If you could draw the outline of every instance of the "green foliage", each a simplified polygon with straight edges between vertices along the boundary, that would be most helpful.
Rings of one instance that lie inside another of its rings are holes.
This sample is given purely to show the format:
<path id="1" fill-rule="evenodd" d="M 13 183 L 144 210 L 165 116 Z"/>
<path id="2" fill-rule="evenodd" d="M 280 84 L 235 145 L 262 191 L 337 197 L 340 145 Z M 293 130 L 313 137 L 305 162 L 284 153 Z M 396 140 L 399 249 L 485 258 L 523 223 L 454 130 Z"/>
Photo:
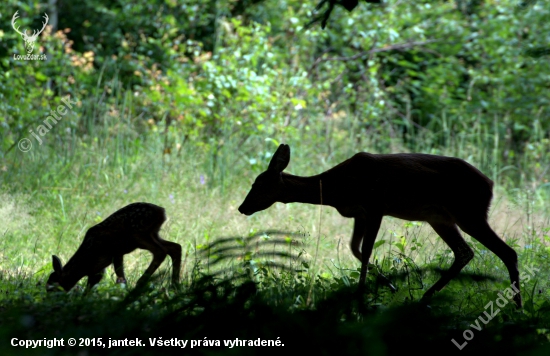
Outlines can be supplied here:
<path id="1" fill-rule="evenodd" d="M 21 53 L 23 42 L 3 16 L 1 49 L 4 70 L 0 93 L 4 99 L 0 107 L 4 154 L 31 127 L 67 94 L 77 98 L 101 97 L 101 104 L 109 107 L 104 112 L 114 111 L 119 95 L 132 97 L 133 112 L 123 114 L 134 118 L 143 113 L 139 125 L 154 130 L 146 121 L 161 125 L 209 150 L 219 151 L 229 136 L 237 134 L 245 141 L 250 138 L 281 137 L 297 139 L 306 133 L 316 139 L 329 132 L 340 139 L 349 138 L 345 131 L 353 130 L 359 145 L 366 135 L 388 136 L 392 139 L 399 138 L 408 150 L 430 151 L 468 141 L 474 144 L 492 145 L 501 152 L 496 158 L 500 167 L 521 164 L 521 158 L 528 147 L 547 145 L 549 129 L 547 84 L 548 62 L 543 57 L 531 58 L 524 53 L 545 46 L 544 37 L 536 34 L 548 32 L 548 8 L 535 3 L 523 8 L 510 0 L 496 6 L 486 3 L 388 3 L 383 6 L 361 4 L 351 13 L 339 11 L 332 14 L 330 28 L 303 27 L 313 5 L 299 2 L 243 2 L 220 4 L 213 2 L 187 1 L 180 5 L 172 1 L 109 2 L 97 0 L 64 4 L 57 9 L 59 32 L 42 34 L 38 42 L 50 60 L 25 62 L 13 60 L 11 53 Z M 23 27 L 31 28 L 48 8 L 36 8 L 13 1 L 2 4 L 2 13 L 10 14 L 19 8 Z M 85 116 L 71 119 L 71 125 L 90 131 L 90 119 Z M 549 160 L 542 147 L 536 159 Z M 375 149 L 386 151 L 391 144 L 384 144 Z"/>

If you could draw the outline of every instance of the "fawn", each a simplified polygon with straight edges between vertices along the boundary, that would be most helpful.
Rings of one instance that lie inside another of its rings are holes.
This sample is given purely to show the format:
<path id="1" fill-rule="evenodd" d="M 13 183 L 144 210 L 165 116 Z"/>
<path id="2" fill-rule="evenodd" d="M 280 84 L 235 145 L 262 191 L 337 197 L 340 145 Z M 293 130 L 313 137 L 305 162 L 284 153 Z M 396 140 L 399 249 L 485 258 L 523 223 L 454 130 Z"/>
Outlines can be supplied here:
<path id="1" fill-rule="evenodd" d="M 150 251 L 153 255 L 153 260 L 137 283 L 138 286 L 142 285 L 158 268 L 168 254 L 171 258 L 173 263 L 172 284 L 178 285 L 181 262 L 181 245 L 176 243 L 163 240 L 158 234 L 161 226 L 166 219 L 164 208 L 153 204 L 142 202 L 138 202 L 127 205 L 114 213 L 100 223 L 90 228 L 87 232 L 82 243 L 64 267 L 57 256 L 52 256 L 52 263 L 54 271 L 47 280 L 46 287 L 48 291 L 55 290 L 58 285 L 68 292 L 84 276 L 88 276 L 87 285 L 88 290 L 101 280 L 107 267 L 112 263 L 117 277 L 117 283 L 126 283 L 123 267 L 123 255 L 131 252 L 138 248 Z"/>
<path id="2" fill-rule="evenodd" d="M 509 246 L 492 230 L 487 221 L 487 216 L 492 196 L 493 182 L 475 167 L 458 158 L 421 154 L 372 154 L 361 152 L 323 173 L 309 177 L 294 176 L 283 172 L 290 160 L 290 146 L 281 144 L 273 156 L 266 171 L 259 175 L 239 209 L 242 214 L 249 215 L 268 208 L 276 202 L 288 203 L 295 202 L 333 206 L 343 217 L 354 218 L 354 229 L 351 241 L 352 254 L 362 263 L 359 284 L 361 291 L 365 281 L 368 263 L 383 216 L 391 216 L 406 220 L 427 221 L 453 252 L 456 258 L 447 272 L 424 294 L 423 299 L 428 298 L 448 284 L 474 257 L 474 253 L 459 232 L 458 227 L 476 239 L 500 258 L 508 269 L 511 281 L 517 290 L 514 300 L 518 308 L 522 307 L 516 251 Z"/>

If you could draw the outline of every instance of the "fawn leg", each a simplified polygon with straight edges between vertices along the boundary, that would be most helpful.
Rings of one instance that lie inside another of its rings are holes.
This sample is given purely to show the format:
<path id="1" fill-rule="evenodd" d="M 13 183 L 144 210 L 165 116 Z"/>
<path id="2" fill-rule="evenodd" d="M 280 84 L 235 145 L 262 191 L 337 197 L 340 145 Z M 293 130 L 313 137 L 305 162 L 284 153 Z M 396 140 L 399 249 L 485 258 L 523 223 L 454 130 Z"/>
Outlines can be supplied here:
<path id="1" fill-rule="evenodd" d="M 477 240 L 491 251 L 503 261 L 509 273 L 511 283 L 520 291 L 519 271 L 517 265 L 518 258 L 516 251 L 504 242 L 491 228 L 485 219 L 462 219 L 456 223 L 462 230 Z M 519 291 L 513 298 L 518 309 L 522 307 L 522 301 L 521 294 Z"/>
<path id="2" fill-rule="evenodd" d="M 422 299 L 426 299 L 432 296 L 437 291 L 439 291 L 447 285 L 450 281 L 452 279 L 457 276 L 464 266 L 465 267 L 474 256 L 474 253 L 463 238 L 454 223 L 429 222 L 429 223 L 435 231 L 451 249 L 453 251 L 455 258 L 452 265 L 428 291 L 423 295 Z"/>
<path id="3" fill-rule="evenodd" d="M 140 243 L 139 247 L 146 250 L 150 251 L 153 255 L 153 259 L 148 267 L 142 276 L 137 282 L 137 285 L 140 285 L 147 281 L 165 259 L 167 254 L 165 250 L 156 239 L 154 235 L 150 235 L 149 238 L 143 239 Z"/>
<path id="4" fill-rule="evenodd" d="M 158 240 L 163 246 L 169 256 L 171 257 L 173 266 L 172 275 L 172 284 L 177 285 L 179 281 L 181 266 L 181 261 L 182 249 L 180 244 L 164 240 L 157 235 Z"/>
<path id="5" fill-rule="evenodd" d="M 88 275 L 87 285 L 86 292 L 89 292 L 92 288 L 92 287 L 100 282 L 104 275 L 105 270 L 103 267 L 98 273 L 94 274 Z"/>
<path id="6" fill-rule="evenodd" d="M 124 272 L 123 263 L 123 255 L 118 255 L 114 257 L 113 262 L 115 273 L 117 277 L 116 283 L 126 283 L 126 280 Z"/>

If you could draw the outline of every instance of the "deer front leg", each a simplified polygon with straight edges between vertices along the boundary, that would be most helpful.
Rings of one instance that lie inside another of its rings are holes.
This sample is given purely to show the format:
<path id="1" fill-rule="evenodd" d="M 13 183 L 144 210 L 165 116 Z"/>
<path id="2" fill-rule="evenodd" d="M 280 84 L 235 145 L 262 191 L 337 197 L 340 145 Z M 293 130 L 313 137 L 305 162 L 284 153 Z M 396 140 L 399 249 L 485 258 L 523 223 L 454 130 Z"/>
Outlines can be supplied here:
<path id="1" fill-rule="evenodd" d="M 105 270 L 103 267 L 98 273 L 94 274 L 88 275 L 87 285 L 86 292 L 87 294 L 92 288 L 92 287 L 100 282 L 104 275 Z"/>
<path id="2" fill-rule="evenodd" d="M 355 219 L 354 230 L 351 245 L 352 251 L 355 257 L 361 261 L 361 268 L 358 291 L 361 292 L 364 290 L 364 286 L 368 269 L 368 262 L 370 258 L 375 240 L 382 220 L 382 215 L 371 215 L 367 217 L 356 217 Z M 358 250 L 362 241 L 361 251 Z M 391 288 L 393 288 L 390 283 Z"/>
<path id="3" fill-rule="evenodd" d="M 117 277 L 116 283 L 127 283 L 124 272 L 123 263 L 123 255 L 119 255 L 114 257 L 113 262 L 115 273 Z"/>

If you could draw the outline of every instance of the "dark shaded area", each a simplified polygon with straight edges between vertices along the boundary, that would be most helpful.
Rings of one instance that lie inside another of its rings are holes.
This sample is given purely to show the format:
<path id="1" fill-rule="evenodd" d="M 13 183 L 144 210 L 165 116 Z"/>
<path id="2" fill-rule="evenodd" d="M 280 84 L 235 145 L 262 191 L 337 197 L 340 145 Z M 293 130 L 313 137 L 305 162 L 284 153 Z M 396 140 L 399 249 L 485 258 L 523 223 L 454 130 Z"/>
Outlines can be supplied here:
<path id="1" fill-rule="evenodd" d="M 480 331 L 472 330 L 474 336 L 462 352 L 452 343 L 451 338 L 461 344 L 465 342 L 463 333 L 470 321 L 457 319 L 445 306 L 446 300 L 436 299 L 430 307 L 415 303 L 379 311 L 372 305 L 362 316 L 358 315 L 357 300 L 352 288 L 343 288 L 333 291 L 312 310 L 290 311 L 265 300 L 251 281 L 236 286 L 227 281 L 218 283 L 206 277 L 196 281 L 192 288 L 159 304 L 156 300 L 163 299 L 161 290 L 119 302 L 102 298 L 72 298 L 60 295 L 41 304 L 33 305 L 23 300 L 7 305 L 1 310 L 0 335 L 1 340 L 55 338 L 101 338 L 107 347 L 68 347 L 27 349 L 11 347 L 3 347 L 3 355 L 15 355 L 38 354 L 61 355 L 77 353 L 126 355 L 141 354 L 189 354 L 198 355 L 237 354 L 241 355 L 274 354 L 306 347 L 310 353 L 321 355 L 346 354 L 393 355 L 416 352 L 424 354 L 457 354 L 483 351 L 490 347 L 491 354 L 522 355 L 529 351 L 534 355 L 544 355 L 548 348 L 538 346 L 546 342 L 544 335 L 536 335 L 536 319 L 522 318 L 504 323 L 493 321 Z M 199 346 L 182 350 L 179 346 L 150 347 L 150 341 L 167 340 L 220 340 L 220 346 Z M 227 347 L 222 340 L 258 340 L 281 340 L 285 347 Z M 108 348 L 109 340 L 142 340 L 145 346 Z"/>

